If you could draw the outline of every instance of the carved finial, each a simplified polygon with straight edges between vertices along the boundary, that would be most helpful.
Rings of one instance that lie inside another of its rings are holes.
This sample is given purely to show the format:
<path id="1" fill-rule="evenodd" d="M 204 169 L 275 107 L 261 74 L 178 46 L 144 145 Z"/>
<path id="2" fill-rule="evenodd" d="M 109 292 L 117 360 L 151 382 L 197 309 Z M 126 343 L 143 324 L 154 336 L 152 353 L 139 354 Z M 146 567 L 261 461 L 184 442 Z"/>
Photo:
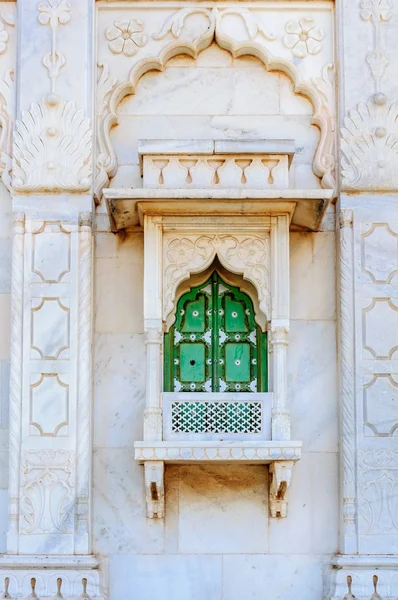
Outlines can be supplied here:
<path id="1" fill-rule="evenodd" d="M 55 595 L 53 597 L 54 600 L 63 598 L 63 596 L 61 592 L 62 580 L 63 579 L 59 577 L 58 579 L 57 577 L 57 591 Z"/>
<path id="2" fill-rule="evenodd" d="M 4 591 L 0 597 L 0 598 L 4 599 L 8 599 L 12 597 L 11 596 L 9 593 L 9 585 L 10 581 L 9 577 L 6 577 L 4 581 Z"/>
<path id="3" fill-rule="evenodd" d="M 378 577 L 379 576 L 375 575 L 374 574 L 373 579 L 374 593 L 372 594 L 371 599 L 372 600 L 382 600 L 382 598 L 380 595 L 377 591 Z"/>
<path id="4" fill-rule="evenodd" d="M 352 594 L 352 578 L 349 574 L 347 577 L 347 585 L 348 591 L 346 595 L 344 596 L 344 600 L 350 600 L 355 598 L 355 595 Z"/>

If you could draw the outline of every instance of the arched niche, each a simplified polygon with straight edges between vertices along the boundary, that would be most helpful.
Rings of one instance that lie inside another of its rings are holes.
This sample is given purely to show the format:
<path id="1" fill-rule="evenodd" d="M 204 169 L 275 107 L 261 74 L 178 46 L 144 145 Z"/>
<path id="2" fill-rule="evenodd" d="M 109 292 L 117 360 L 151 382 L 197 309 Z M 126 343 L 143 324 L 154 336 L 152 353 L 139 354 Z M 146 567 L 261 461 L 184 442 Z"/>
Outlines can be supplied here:
<path id="1" fill-rule="evenodd" d="M 217 272 L 221 278 L 229 284 L 240 289 L 243 293 L 247 294 L 253 303 L 255 320 L 264 333 L 267 329 L 268 323 L 266 315 L 260 309 L 257 290 L 253 284 L 249 281 L 245 280 L 242 274 L 233 273 L 224 267 L 216 256 L 211 265 L 199 273 L 194 273 L 186 280 L 179 285 L 176 291 L 174 309 L 168 316 L 165 323 L 165 331 L 168 331 L 175 321 L 175 311 L 179 299 L 193 288 L 204 284 L 210 277 L 213 271 Z"/>
<path id="2" fill-rule="evenodd" d="M 119 123 L 118 108 L 121 101 L 129 95 L 137 94 L 141 78 L 150 71 L 164 72 L 169 61 L 180 54 L 195 59 L 213 43 L 230 53 L 234 59 L 246 56 L 258 59 L 267 73 L 283 73 L 291 81 L 294 94 L 307 98 L 312 106 L 311 124 L 318 128 L 320 133 L 319 141 L 315 150 L 312 165 L 313 173 L 320 178 L 322 188 L 335 189 L 334 171 L 335 161 L 334 155 L 335 137 L 334 98 L 334 89 L 330 78 L 333 68 L 330 64 L 325 65 L 322 77 L 316 80 L 304 80 L 293 62 L 270 55 L 265 47 L 254 41 L 237 42 L 224 33 L 216 17 L 210 20 L 207 32 L 191 43 L 179 41 L 167 42 L 157 56 L 145 58 L 133 66 L 127 81 L 118 84 L 110 75 L 107 65 L 100 65 L 97 99 L 99 109 L 97 117 L 97 145 L 95 193 L 96 198 L 100 200 L 102 187 L 109 185 L 109 179 L 116 175 L 118 167 L 116 154 L 113 147 L 110 133 L 112 128 Z"/>

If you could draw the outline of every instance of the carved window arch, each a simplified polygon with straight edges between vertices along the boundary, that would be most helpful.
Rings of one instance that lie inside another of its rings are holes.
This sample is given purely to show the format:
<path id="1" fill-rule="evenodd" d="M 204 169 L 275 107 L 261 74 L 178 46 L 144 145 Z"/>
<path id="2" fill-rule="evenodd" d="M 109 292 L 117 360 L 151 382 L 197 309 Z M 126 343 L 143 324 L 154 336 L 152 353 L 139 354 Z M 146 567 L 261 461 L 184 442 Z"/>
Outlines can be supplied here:
<path id="1" fill-rule="evenodd" d="M 192 288 L 181 296 L 177 303 L 176 320 L 164 338 L 164 392 L 267 392 L 267 334 L 261 330 L 255 319 L 255 309 L 251 298 L 237 286 L 233 286 L 220 276 L 217 270 L 213 270 L 211 276 L 203 283 Z"/>

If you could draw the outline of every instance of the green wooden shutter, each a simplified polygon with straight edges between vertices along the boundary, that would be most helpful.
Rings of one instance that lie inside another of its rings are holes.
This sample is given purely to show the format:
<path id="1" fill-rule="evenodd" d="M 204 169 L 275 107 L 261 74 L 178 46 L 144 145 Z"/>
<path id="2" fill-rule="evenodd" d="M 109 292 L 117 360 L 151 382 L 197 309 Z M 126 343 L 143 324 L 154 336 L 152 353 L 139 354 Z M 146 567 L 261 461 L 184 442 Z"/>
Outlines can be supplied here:
<path id="1" fill-rule="evenodd" d="M 181 297 L 177 305 L 176 321 L 164 338 L 165 391 L 210 392 L 246 392 L 267 391 L 267 345 L 266 334 L 262 332 L 255 322 L 253 304 L 249 297 L 236 287 L 226 284 L 215 271 L 205 284 L 194 288 Z"/>

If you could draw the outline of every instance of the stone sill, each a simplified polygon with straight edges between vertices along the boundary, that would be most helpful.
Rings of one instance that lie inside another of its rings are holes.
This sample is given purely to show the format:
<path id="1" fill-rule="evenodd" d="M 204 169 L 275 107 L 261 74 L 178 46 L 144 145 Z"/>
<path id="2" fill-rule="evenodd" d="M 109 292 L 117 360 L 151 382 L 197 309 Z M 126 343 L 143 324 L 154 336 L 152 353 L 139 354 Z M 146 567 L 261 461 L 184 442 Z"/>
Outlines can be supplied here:
<path id="1" fill-rule="evenodd" d="M 113 232 L 125 229 L 134 228 L 142 224 L 144 214 L 175 216 L 185 215 L 190 216 L 255 216 L 287 213 L 292 215 L 291 225 L 294 229 L 316 231 L 319 227 L 327 207 L 333 196 L 333 190 L 319 189 L 290 189 L 276 190 L 240 189 L 163 189 L 141 188 L 110 188 L 103 191 L 106 202 Z"/>
<path id="2" fill-rule="evenodd" d="M 189 462 L 190 463 L 217 462 L 237 462 L 249 464 L 269 464 L 275 461 L 298 461 L 301 457 L 302 442 L 294 441 L 263 441 L 231 442 L 227 441 L 205 442 L 167 442 L 163 441 L 155 442 L 140 442 L 135 442 L 135 459 L 141 464 L 150 461 L 161 461 L 174 464 Z"/>
<path id="3" fill-rule="evenodd" d="M 99 559 L 93 555 L 19 555 L 5 554 L 0 556 L 0 569 L 8 568 L 19 569 L 69 569 L 78 570 L 97 569 L 99 566 Z"/>
<path id="4" fill-rule="evenodd" d="M 381 569 L 389 569 L 398 570 L 398 555 L 379 555 L 338 555 L 333 557 L 331 561 L 332 568 L 337 569 L 370 569 L 374 570 Z"/>

